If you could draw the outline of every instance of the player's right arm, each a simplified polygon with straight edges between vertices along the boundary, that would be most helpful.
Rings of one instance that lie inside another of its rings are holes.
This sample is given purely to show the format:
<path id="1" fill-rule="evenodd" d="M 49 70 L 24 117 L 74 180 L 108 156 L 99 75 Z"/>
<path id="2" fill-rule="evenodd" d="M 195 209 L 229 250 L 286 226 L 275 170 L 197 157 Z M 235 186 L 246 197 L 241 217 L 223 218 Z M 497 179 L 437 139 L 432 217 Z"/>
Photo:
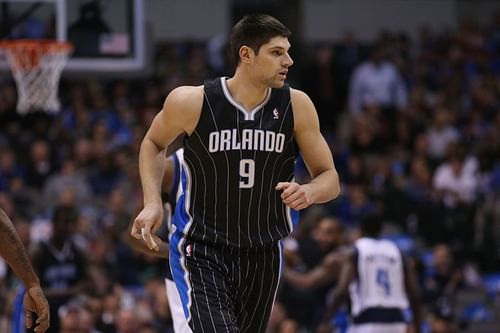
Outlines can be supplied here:
<path id="1" fill-rule="evenodd" d="M 150 249 L 160 250 L 157 241 L 152 236 L 162 222 L 163 214 L 163 209 L 160 192 L 165 166 L 165 149 L 180 135 L 185 134 L 189 135 L 194 131 L 200 115 L 203 101 L 203 86 L 194 87 L 190 86 L 185 86 L 174 89 L 166 98 L 163 108 L 155 117 L 141 144 L 139 155 L 139 168 L 143 194 L 143 201 L 144 207 L 134 221 L 131 232 L 132 236 L 138 239 L 143 238 Z"/>
<path id="2" fill-rule="evenodd" d="M 159 246 L 159 250 L 157 251 L 150 249 L 142 238 L 138 239 L 129 235 L 127 239 L 127 243 L 134 249 L 140 253 L 148 255 L 159 258 L 168 259 L 169 257 L 169 245 L 166 241 L 162 241 L 160 237 L 153 237 Z M 173 158 L 170 156 L 166 158 L 165 165 L 165 170 L 162 183 L 162 192 L 170 193 L 174 192 L 173 186 L 174 186 L 173 182 L 175 171 L 175 163 Z M 168 226 L 162 225 L 159 230 L 160 233 L 164 227 L 165 229 L 165 234 L 168 234 Z M 143 205 L 137 208 L 136 213 L 140 211 Z M 179 139 L 175 139 L 175 143 Z M 133 222 L 132 220 L 131 227 L 132 227 Z"/>
<path id="3" fill-rule="evenodd" d="M 32 317 L 33 312 L 38 315 L 37 326 L 34 330 L 37 333 L 46 331 L 49 326 L 49 305 L 43 293 L 38 279 L 30 262 L 24 247 L 11 221 L 4 211 L 0 208 L 0 254 L 12 268 L 16 274 L 22 281 L 26 288 L 26 293 L 24 297 L 24 304 L 26 320 L 26 326 L 29 328 L 33 326 Z"/>

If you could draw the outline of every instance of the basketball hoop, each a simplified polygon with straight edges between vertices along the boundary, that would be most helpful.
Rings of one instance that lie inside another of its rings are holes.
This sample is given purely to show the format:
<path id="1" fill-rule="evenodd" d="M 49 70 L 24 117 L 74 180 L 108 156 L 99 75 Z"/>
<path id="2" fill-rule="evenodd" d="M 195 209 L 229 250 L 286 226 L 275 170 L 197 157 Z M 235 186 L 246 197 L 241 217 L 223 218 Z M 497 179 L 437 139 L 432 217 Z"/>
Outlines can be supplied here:
<path id="1" fill-rule="evenodd" d="M 0 41 L 0 51 L 5 52 L 6 56 L 17 86 L 18 97 L 17 110 L 20 114 L 25 114 L 32 110 L 40 109 L 53 113 L 57 113 L 60 109 L 60 103 L 58 99 L 58 85 L 61 73 L 73 48 L 70 43 L 51 40 L 10 40 L 6 41 Z"/>

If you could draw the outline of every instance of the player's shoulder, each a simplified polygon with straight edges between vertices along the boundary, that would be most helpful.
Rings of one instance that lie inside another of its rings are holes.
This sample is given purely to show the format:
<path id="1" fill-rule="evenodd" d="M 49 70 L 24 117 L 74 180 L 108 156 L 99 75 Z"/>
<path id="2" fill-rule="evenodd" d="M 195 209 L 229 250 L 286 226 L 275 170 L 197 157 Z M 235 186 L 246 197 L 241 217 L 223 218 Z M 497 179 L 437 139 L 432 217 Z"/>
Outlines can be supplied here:
<path id="1" fill-rule="evenodd" d="M 290 97 L 294 100 L 298 102 L 311 101 L 310 97 L 303 91 L 295 88 L 290 87 Z"/>
<path id="2" fill-rule="evenodd" d="M 181 86 L 176 88 L 170 92 L 165 100 L 164 104 L 164 108 L 174 108 L 177 110 L 181 110 L 186 111 L 199 109 L 202 103 L 203 97 L 203 86 Z"/>
<path id="3" fill-rule="evenodd" d="M 304 92 L 298 89 L 292 88 L 290 88 L 290 96 L 292 107 L 295 110 L 310 110 L 310 111 L 314 110 L 314 106 L 312 101 L 308 95 Z"/>
<path id="4" fill-rule="evenodd" d="M 169 94 L 167 98 L 167 99 L 171 99 L 175 101 L 188 102 L 193 99 L 200 98 L 202 98 L 203 94 L 203 85 L 199 85 L 201 86 L 180 86 L 172 90 Z"/>
<path id="5" fill-rule="evenodd" d="M 293 113 L 294 121 L 295 126 L 294 127 L 296 132 L 299 132 L 303 130 L 307 131 L 318 126 L 318 120 L 315 107 L 312 101 L 308 95 L 304 92 L 298 89 L 290 88 L 290 100 Z"/>

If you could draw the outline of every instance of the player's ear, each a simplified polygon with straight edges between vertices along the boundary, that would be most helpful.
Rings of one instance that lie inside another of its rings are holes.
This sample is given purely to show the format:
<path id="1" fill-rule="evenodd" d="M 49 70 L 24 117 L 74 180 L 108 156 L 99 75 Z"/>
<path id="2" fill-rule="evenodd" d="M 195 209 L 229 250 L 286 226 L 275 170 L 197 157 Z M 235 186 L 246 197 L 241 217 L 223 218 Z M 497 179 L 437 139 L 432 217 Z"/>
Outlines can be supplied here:
<path id="1" fill-rule="evenodd" d="M 252 60 L 254 56 L 254 52 L 252 48 L 248 46 L 244 45 L 240 47 L 239 52 L 239 56 L 242 63 L 250 63 Z"/>

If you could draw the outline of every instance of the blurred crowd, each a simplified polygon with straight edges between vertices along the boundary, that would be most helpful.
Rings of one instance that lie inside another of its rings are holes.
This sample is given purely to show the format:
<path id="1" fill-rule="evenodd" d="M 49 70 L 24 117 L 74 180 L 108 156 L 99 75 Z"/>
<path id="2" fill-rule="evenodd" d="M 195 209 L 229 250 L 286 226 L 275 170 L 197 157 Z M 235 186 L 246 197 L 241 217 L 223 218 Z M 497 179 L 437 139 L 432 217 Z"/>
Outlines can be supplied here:
<path id="1" fill-rule="evenodd" d="M 428 313 L 427 332 L 456 332 L 471 320 L 494 321 L 500 304 L 499 296 L 487 288 L 486 277 L 494 277 L 500 266 L 500 15 L 490 23 L 480 26 L 472 22 L 463 22 L 457 30 L 437 31 L 422 27 L 417 38 L 383 31 L 374 43 L 363 44 L 351 33 L 336 44 L 294 45 L 290 54 L 296 61 L 291 73 L 290 84 L 307 92 L 315 102 L 323 132 L 333 152 L 342 183 L 342 195 L 337 201 L 305 210 L 294 234 L 285 241 L 287 269 L 303 273 L 303 281 L 288 281 L 286 273 L 268 332 L 312 332 L 321 318 L 328 293 L 336 281 L 335 271 L 319 285 L 308 283 L 307 273 L 323 265 L 335 265 L 335 255 L 357 238 L 357 224 L 363 216 L 376 212 L 382 214 L 387 225 L 386 236 L 392 238 L 414 262 Z M 157 46 L 151 77 L 130 79 L 62 78 L 60 91 L 63 108 L 55 116 L 38 111 L 22 117 L 16 111 L 16 87 L 12 80 L 4 77 L 0 81 L 0 205 L 12 219 L 26 247 L 30 250 L 34 264 L 53 307 L 53 320 L 62 332 L 97 333 L 172 332 L 171 320 L 163 281 L 165 262 L 133 251 L 128 242 L 128 229 L 138 205 L 142 202 L 137 160 L 141 139 L 167 94 L 178 85 L 201 85 L 204 79 L 233 73 L 227 57 L 227 45 L 223 36 L 204 43 L 162 43 Z M 0 260 L 0 332 L 9 332 L 22 288 L 10 270 Z M 472 292 L 480 302 L 458 308 L 454 298 L 460 293 Z M 307 181 L 306 167 L 299 161 L 297 165 L 297 180 Z M 337 316 L 339 330 L 346 326 L 345 317 Z M 47 269 L 57 260 L 64 263 L 53 270 Z"/>

